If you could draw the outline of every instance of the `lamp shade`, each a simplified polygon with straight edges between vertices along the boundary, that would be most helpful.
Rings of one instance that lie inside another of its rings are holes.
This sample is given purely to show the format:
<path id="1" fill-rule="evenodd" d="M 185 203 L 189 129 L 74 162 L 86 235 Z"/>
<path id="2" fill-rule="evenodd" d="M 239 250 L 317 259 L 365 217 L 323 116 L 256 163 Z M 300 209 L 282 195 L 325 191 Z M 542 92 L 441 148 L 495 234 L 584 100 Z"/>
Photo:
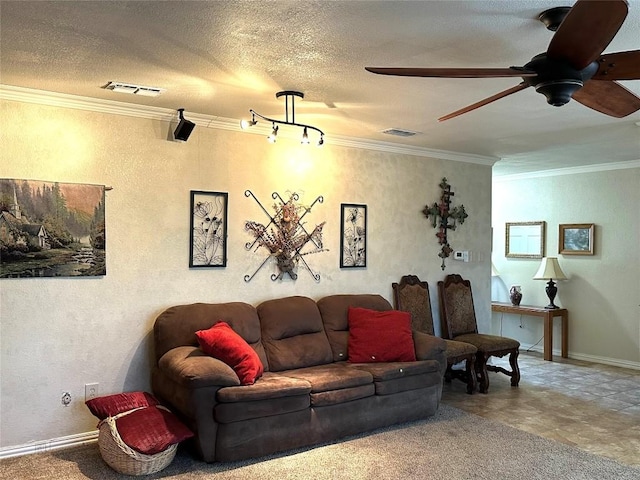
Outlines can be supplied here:
<path id="1" fill-rule="evenodd" d="M 542 280 L 548 280 L 552 279 L 561 280 L 567 279 L 567 278 L 562 270 L 559 265 L 557 258 L 553 257 L 543 257 L 540 266 L 533 279 Z"/>

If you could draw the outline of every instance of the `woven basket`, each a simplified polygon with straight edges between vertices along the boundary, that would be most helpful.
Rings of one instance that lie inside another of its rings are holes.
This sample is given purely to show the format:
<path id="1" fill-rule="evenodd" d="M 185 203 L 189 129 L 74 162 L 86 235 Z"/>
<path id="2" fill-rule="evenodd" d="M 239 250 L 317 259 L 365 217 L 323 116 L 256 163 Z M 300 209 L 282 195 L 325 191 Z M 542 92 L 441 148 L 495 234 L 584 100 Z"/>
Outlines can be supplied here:
<path id="1" fill-rule="evenodd" d="M 105 462 L 112 468 L 118 472 L 128 475 L 145 475 L 155 473 L 167 467 L 173 460 L 176 454 L 178 444 L 173 444 L 163 451 L 156 454 L 150 455 L 143 454 L 133 449 L 124 443 L 116 427 L 116 420 L 121 417 L 139 409 L 133 409 L 113 417 L 109 417 L 101 421 L 98 426 L 99 430 L 98 443 L 101 455 Z"/>

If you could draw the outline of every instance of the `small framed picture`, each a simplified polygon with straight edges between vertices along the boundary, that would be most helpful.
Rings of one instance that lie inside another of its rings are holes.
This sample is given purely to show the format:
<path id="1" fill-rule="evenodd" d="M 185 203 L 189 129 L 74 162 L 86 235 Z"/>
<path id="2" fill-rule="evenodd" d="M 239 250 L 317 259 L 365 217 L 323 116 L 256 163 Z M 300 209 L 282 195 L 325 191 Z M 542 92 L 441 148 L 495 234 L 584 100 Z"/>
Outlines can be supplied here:
<path id="1" fill-rule="evenodd" d="M 559 254 L 566 255 L 594 255 L 594 224 L 559 224 Z"/>
<path id="2" fill-rule="evenodd" d="M 191 226 L 189 267 L 193 268 L 200 267 L 226 267 L 227 250 L 227 216 L 228 194 L 219 192 L 191 191 Z"/>
<path id="3" fill-rule="evenodd" d="M 341 245 L 340 268 L 345 268 L 366 267 L 367 217 L 367 209 L 366 205 L 352 204 L 341 204 Z"/>

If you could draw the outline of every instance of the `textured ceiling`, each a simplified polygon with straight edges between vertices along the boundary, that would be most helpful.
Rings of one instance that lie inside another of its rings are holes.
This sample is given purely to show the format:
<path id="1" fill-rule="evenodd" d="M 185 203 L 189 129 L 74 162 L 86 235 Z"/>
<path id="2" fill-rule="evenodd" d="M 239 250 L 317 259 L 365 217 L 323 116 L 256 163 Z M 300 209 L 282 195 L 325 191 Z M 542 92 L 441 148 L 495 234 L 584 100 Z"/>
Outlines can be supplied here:
<path id="1" fill-rule="evenodd" d="M 364 66 L 483 67 L 521 66 L 546 49 L 552 35 L 536 17 L 543 9 L 575 3 L 560 0 L 386 1 L 21 1 L 0 1 L 0 80 L 1 84 L 174 109 L 184 107 L 188 112 L 230 119 L 247 118 L 249 107 L 271 118 L 284 118 L 284 103 L 274 93 L 286 89 L 303 91 L 306 99 L 296 103 L 296 120 L 325 130 L 327 145 L 335 135 L 500 158 L 494 167 L 496 175 L 640 159 L 640 112 L 616 120 L 573 102 L 559 108 L 547 105 L 544 97 L 530 88 L 454 119 L 438 124 L 436 118 L 520 83 L 518 79 L 433 79 L 380 76 L 365 72 Z M 628 19 L 605 52 L 640 49 L 640 0 L 630 0 Z M 103 88 L 110 80 L 163 88 L 168 91 L 156 98 L 119 94 Z M 401 138 L 380 133 L 391 127 L 421 132 L 413 137 Z M 640 96 L 640 81 L 620 82 Z"/>

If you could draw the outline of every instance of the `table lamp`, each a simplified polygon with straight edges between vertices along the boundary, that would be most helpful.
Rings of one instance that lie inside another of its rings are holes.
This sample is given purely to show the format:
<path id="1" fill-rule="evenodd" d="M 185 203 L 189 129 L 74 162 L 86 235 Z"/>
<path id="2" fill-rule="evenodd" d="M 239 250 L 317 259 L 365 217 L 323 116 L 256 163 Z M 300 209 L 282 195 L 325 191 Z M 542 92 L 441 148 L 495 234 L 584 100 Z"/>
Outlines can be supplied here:
<path id="1" fill-rule="evenodd" d="M 553 279 L 559 280 L 568 279 L 560 267 L 557 258 L 553 257 L 543 257 L 540 266 L 533 279 L 540 280 L 548 280 L 547 286 L 545 290 L 550 302 L 545 308 L 548 309 L 556 309 L 560 308 L 554 304 L 554 299 L 558 290 Z"/>

